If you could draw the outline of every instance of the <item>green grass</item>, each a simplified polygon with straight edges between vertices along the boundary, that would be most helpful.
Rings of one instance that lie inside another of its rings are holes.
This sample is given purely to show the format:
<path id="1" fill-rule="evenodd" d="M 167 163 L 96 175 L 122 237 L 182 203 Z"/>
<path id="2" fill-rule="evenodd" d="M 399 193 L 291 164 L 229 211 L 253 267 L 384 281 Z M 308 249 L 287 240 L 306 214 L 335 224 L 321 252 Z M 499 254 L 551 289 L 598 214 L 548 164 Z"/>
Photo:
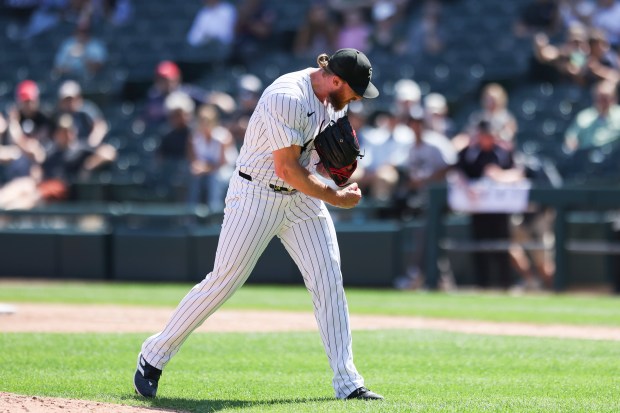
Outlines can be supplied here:
<path id="1" fill-rule="evenodd" d="M 162 375 L 158 399 L 145 401 L 133 395 L 132 382 L 136 353 L 145 336 L 134 334 L 63 335 L 59 334 L 0 334 L 0 390 L 22 394 L 55 396 L 199 412 L 223 411 L 266 412 L 614 412 L 620 411 L 620 347 L 616 342 L 482 336 L 422 331 L 354 332 L 354 347 L 357 365 L 371 388 L 387 397 L 383 402 L 340 401 L 333 398 L 331 375 L 318 335 L 313 333 L 267 334 L 193 334 Z"/>
<path id="2" fill-rule="evenodd" d="M 389 331 L 354 331 L 355 361 L 370 388 L 387 396 L 383 402 L 338 401 L 334 399 L 330 372 L 318 333 L 193 334 L 163 373 L 158 399 L 150 401 L 137 398 L 131 391 L 136 354 L 146 334 L 44 334 L 0 333 L 0 390 L 22 394 L 63 397 L 198 412 L 492 412 L 620 412 L 620 347 L 617 342 L 542 338 L 483 336 L 416 330 L 393 330 Z M 454 294 L 347 289 L 349 304 L 352 313 L 386 314 L 485 320 L 620 326 L 619 299 L 605 296 L 543 295 L 514 297 L 503 294 L 460 293 Z M 47 302 L 175 306 L 190 288 L 190 284 L 129 284 L 64 282 L 60 283 L 0 283 L 0 302 Z M 230 308 L 311 311 L 310 295 L 301 287 L 244 286 L 225 306 Z"/>
<path id="3" fill-rule="evenodd" d="M 528 322 L 546 324 L 559 324 L 620 326 L 620 298 L 609 296 L 546 295 L 514 296 L 496 293 L 462 293 L 450 294 L 442 293 L 404 292 L 389 290 L 346 289 L 351 313 L 363 314 L 405 315 L 431 317 L 496 321 Z M 175 306 L 191 287 L 191 284 L 148 284 L 63 282 L 52 283 L 0 284 L 0 302 L 43 302 Z M 244 286 L 224 306 L 229 309 L 260 309 L 302 311 L 311 311 L 310 295 L 303 287 Z"/>

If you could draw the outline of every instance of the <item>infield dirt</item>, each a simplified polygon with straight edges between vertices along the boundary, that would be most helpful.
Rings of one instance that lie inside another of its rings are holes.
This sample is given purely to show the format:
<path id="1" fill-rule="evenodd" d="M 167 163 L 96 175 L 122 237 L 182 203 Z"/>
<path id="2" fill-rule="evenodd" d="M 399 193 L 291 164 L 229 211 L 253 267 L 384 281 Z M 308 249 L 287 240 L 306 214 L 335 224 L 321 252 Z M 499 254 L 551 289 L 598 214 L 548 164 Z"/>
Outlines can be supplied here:
<path id="1" fill-rule="evenodd" d="M 154 333 L 162 329 L 174 309 L 163 307 L 144 307 L 109 305 L 26 304 L 15 304 L 15 314 L 0 315 L 0 332 L 45 332 L 78 333 L 135 332 Z M 351 325 L 353 330 L 396 329 L 419 329 L 438 330 L 474 334 L 479 334 L 609 340 L 620 341 L 620 327 L 554 325 L 426 318 L 418 317 L 351 314 Z M 197 332 L 265 332 L 316 331 L 317 327 L 313 314 L 306 312 L 260 311 L 250 310 L 230 310 L 222 309 L 214 314 Z"/>
<path id="2" fill-rule="evenodd" d="M 22 412 L 35 413 L 108 413 L 112 412 L 117 413 L 143 413 L 166 412 L 174 412 L 176 411 L 150 408 L 137 407 L 106 403 L 69 399 L 33 396 L 24 396 L 0 392 L 0 413 L 18 413 Z"/>

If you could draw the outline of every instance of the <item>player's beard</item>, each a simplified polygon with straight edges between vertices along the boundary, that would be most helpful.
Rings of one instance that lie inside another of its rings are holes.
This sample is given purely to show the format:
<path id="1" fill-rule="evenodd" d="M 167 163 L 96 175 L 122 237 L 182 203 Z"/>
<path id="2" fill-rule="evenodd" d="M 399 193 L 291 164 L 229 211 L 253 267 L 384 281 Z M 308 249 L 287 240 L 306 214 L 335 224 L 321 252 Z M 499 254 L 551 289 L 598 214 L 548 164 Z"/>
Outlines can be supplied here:
<path id="1" fill-rule="evenodd" d="M 342 87 L 341 89 L 333 91 L 328 94 L 330 102 L 335 110 L 335 111 L 339 111 L 343 109 L 347 104 L 348 103 L 344 95 L 345 95 L 345 92 Z"/>

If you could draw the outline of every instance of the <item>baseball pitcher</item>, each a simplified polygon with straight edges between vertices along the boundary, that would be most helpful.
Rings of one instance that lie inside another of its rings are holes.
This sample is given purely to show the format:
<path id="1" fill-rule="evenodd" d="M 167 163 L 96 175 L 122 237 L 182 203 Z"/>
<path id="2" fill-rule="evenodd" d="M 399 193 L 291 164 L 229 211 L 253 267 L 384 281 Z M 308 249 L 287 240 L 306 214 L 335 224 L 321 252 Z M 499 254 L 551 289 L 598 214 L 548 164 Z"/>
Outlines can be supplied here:
<path id="1" fill-rule="evenodd" d="M 367 56 L 354 49 L 341 49 L 331 56 L 321 55 L 318 60 L 320 66 L 286 74 L 275 80 L 263 93 L 250 120 L 234 173 L 226 197 L 223 223 L 216 254 L 213 270 L 185 296 L 162 331 L 148 338 L 142 346 L 134 379 L 136 393 L 146 397 L 155 397 L 162 370 L 192 332 L 222 305 L 246 280 L 273 236 L 279 238 L 301 271 L 306 287 L 311 292 L 315 315 L 326 354 L 333 373 L 333 385 L 337 399 L 382 399 L 383 397 L 367 389 L 353 361 L 348 309 L 343 286 L 339 250 L 333 223 L 324 202 L 343 208 L 352 208 L 358 204 L 362 195 L 356 183 L 346 184 L 355 169 L 360 152 L 359 143 L 345 115 L 348 103 L 365 98 L 375 98 L 380 93 L 371 82 L 372 68 Z M 324 183 L 313 172 L 334 179 L 336 190 Z"/>

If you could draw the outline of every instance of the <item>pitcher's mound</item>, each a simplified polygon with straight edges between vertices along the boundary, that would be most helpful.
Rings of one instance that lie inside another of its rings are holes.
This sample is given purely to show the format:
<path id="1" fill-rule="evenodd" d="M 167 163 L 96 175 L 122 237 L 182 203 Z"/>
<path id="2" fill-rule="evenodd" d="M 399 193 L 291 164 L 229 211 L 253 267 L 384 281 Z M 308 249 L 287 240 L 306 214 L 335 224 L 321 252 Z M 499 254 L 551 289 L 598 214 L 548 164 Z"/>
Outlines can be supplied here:
<path id="1" fill-rule="evenodd" d="M 107 413 L 111 412 L 120 413 L 142 413 L 165 412 L 174 412 L 176 411 L 151 408 L 138 407 L 91 401 L 35 396 L 26 396 L 0 392 L 0 413 L 28 412 L 33 413 L 81 413 L 85 412 L 94 413 Z"/>

